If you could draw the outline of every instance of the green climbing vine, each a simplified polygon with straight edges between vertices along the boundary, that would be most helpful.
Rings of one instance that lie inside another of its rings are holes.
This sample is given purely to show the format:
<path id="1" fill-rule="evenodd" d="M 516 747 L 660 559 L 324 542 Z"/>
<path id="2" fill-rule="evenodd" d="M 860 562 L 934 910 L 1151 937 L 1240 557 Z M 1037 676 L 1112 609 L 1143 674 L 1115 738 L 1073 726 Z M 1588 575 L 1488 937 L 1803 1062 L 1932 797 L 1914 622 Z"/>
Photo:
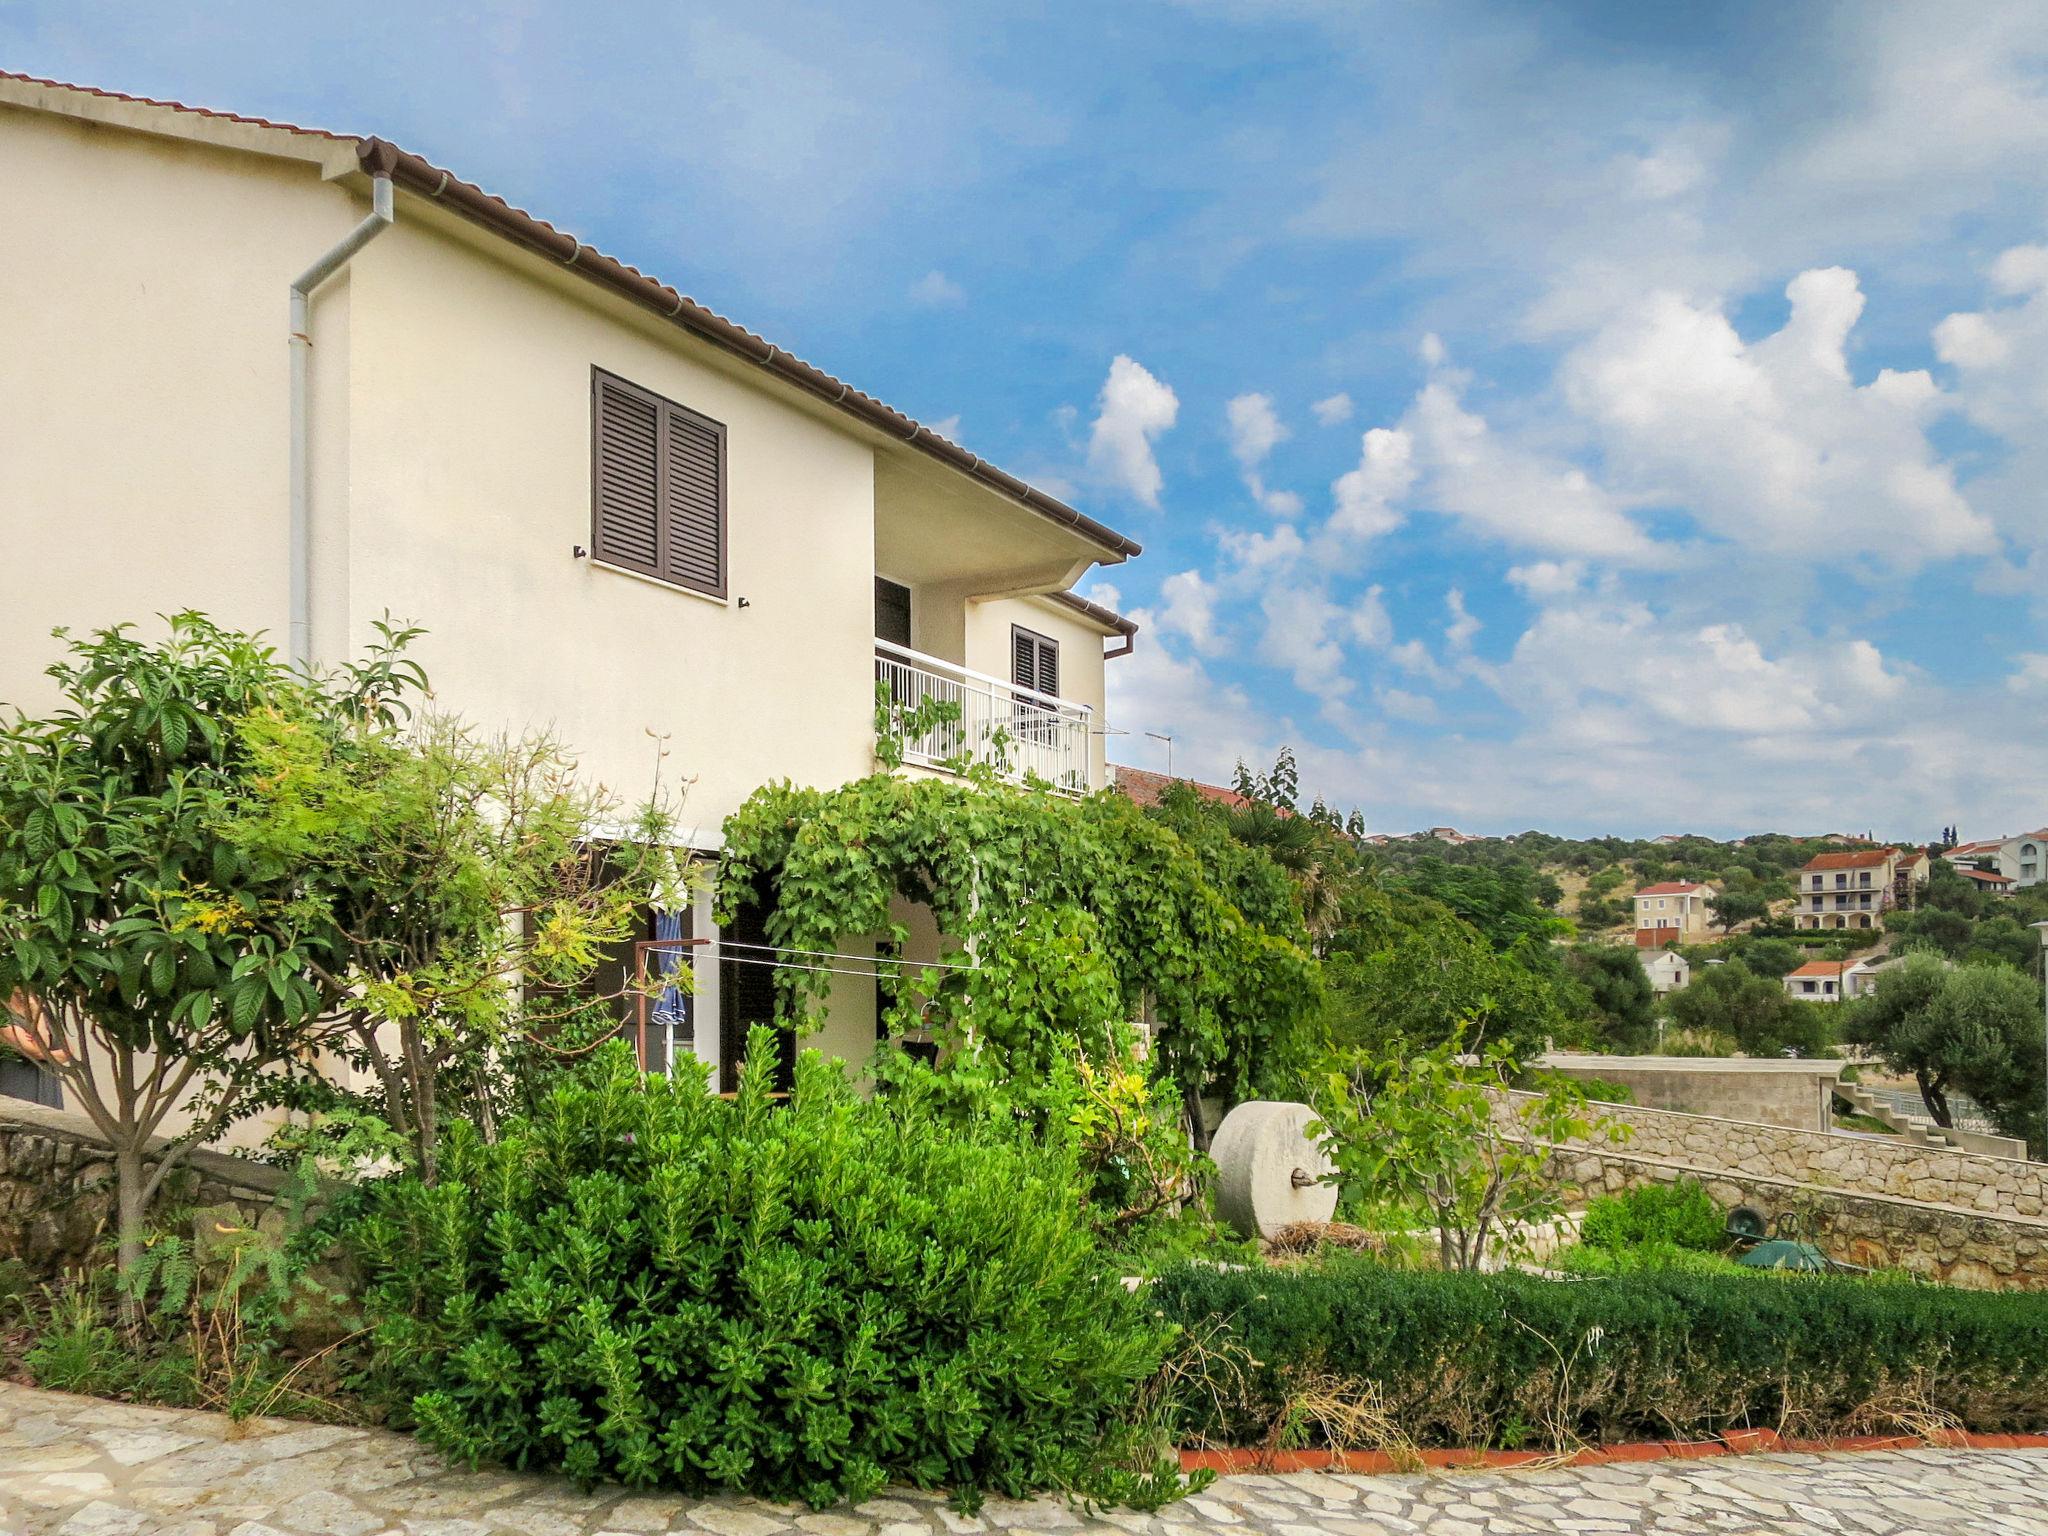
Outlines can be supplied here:
<path id="1" fill-rule="evenodd" d="M 974 957 L 972 969 L 929 970 L 898 989 L 891 1032 L 918 1025 L 1013 1074 L 1039 1071 L 1057 1054 L 1102 1057 L 1150 999 L 1155 1067 L 1186 1097 L 1214 1093 L 1230 1101 L 1286 1087 L 1308 1058 L 1321 985 L 1293 885 L 1273 860 L 1198 819 L 1173 826 L 1112 792 L 1079 800 L 974 778 L 958 781 L 877 775 L 825 791 L 777 783 L 760 789 L 726 824 L 719 900 L 727 921 L 742 903 L 766 897 L 769 942 L 795 950 L 829 951 L 850 936 L 908 937 L 891 906 L 897 897 L 930 908 L 956 962 Z M 781 989 L 789 1018 L 800 1021 L 823 1001 L 827 977 L 791 971 Z"/>

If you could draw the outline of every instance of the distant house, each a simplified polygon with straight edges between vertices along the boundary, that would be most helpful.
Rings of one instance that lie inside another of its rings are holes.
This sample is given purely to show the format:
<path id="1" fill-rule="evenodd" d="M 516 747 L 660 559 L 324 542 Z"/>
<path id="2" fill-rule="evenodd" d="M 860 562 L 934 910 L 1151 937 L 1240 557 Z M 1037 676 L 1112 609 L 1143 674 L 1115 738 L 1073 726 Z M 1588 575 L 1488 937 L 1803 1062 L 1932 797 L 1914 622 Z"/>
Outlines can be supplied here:
<path id="1" fill-rule="evenodd" d="M 1880 925 L 1882 913 L 1898 904 L 1897 889 L 1901 851 L 1889 847 L 1817 855 L 1798 871 L 1795 926 L 1800 929 L 1872 929 Z"/>
<path id="2" fill-rule="evenodd" d="M 1895 870 L 1894 893 L 1895 904 L 1902 908 L 1911 909 L 1917 906 L 1919 890 L 1931 879 L 1932 860 L 1924 848 L 1903 851 Z"/>
<path id="3" fill-rule="evenodd" d="M 1959 866 L 1956 872 L 1988 893 L 2001 895 L 2010 894 L 2016 883 L 2012 877 L 1980 868 Z"/>
<path id="4" fill-rule="evenodd" d="M 1782 981 L 1788 995 L 1800 1000 L 1820 1002 L 1842 1001 L 1860 995 L 1867 987 L 1868 966 L 1859 961 L 1810 961 L 1788 973 Z"/>
<path id="5" fill-rule="evenodd" d="M 1960 868 L 1974 868 L 2007 877 L 2011 888 L 2031 887 L 2048 878 L 2048 827 L 2033 831 L 1996 838 L 1960 843 L 1943 854 L 1944 859 Z"/>
<path id="6" fill-rule="evenodd" d="M 1233 789 L 1204 783 L 1184 777 L 1147 771 L 1111 763 L 1107 768 L 1110 781 L 1117 790 L 1140 806 L 1150 807 L 1158 804 L 1168 789 L 1175 784 L 1185 784 L 1203 799 L 1237 810 L 1248 809 L 1253 801 Z"/>
<path id="7" fill-rule="evenodd" d="M 1711 917 L 1707 901 L 1714 893 L 1710 885 L 1682 880 L 1659 883 L 1640 888 L 1634 898 L 1637 945 L 1654 947 L 1675 941 L 1692 943 L 1708 936 Z"/>
<path id="8" fill-rule="evenodd" d="M 1690 965 L 1679 953 L 1669 950 L 1639 951 L 1638 958 L 1656 994 L 1662 996 L 1683 988 L 1689 983 Z"/>

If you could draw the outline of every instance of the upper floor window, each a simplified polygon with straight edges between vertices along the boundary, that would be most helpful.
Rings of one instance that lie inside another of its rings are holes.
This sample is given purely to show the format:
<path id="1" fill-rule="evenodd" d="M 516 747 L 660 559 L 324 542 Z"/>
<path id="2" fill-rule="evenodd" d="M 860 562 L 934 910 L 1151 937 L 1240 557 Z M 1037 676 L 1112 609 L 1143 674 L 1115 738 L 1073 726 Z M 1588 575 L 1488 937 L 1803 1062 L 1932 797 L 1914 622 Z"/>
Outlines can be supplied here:
<path id="1" fill-rule="evenodd" d="M 1013 684 L 1056 698 L 1059 692 L 1059 642 L 1018 626 L 1012 626 Z"/>
<path id="2" fill-rule="evenodd" d="M 726 429 L 722 424 L 601 370 L 592 369 L 592 549 L 597 560 L 720 598 L 727 592 L 727 500 Z"/>

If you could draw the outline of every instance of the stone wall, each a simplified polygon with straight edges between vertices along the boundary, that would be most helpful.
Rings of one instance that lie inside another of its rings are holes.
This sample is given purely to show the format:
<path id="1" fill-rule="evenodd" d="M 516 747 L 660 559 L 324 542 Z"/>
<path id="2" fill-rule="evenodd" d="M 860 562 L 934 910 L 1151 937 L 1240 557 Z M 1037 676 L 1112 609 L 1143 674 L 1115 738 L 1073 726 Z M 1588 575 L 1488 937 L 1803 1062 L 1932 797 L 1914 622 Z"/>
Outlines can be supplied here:
<path id="1" fill-rule="evenodd" d="M 1695 1178 L 1724 1210 L 1749 1204 L 1771 1220 L 1792 1209 L 1810 1222 L 1814 1242 L 1833 1259 L 1872 1268 L 1899 1268 L 1928 1279 L 1975 1289 L 2048 1290 L 2048 1220 L 1988 1215 L 1896 1196 L 1848 1192 L 1766 1175 L 1718 1172 L 1650 1158 L 1612 1147 L 1560 1148 L 1560 1170 L 1576 1194 L 1590 1196 L 1648 1184 Z"/>
<path id="2" fill-rule="evenodd" d="M 2031 1220 L 2048 1217 L 2048 1164 L 1964 1153 L 1886 1137 L 1799 1131 L 1713 1116 L 1667 1112 L 1634 1106 L 1599 1105 L 1602 1116 L 1630 1127 L 1629 1137 L 1615 1149 L 1636 1157 L 1746 1177 L 1776 1179 L 1812 1187 L 1946 1205 L 1967 1212 Z"/>
<path id="3" fill-rule="evenodd" d="M 0 1099 L 0 1260 L 18 1261 L 43 1279 L 93 1262 L 112 1239 L 115 1179 L 111 1155 L 85 1115 L 13 1099 Z M 285 1177 L 284 1171 L 206 1151 L 194 1151 L 171 1179 L 170 1201 L 208 1209 L 231 1205 L 243 1220 L 253 1225 L 267 1213 Z"/>
<path id="4" fill-rule="evenodd" d="M 1831 1098 L 1846 1063 L 1837 1060 L 1640 1056 L 1636 1057 L 1550 1052 L 1536 1064 L 1564 1075 L 1623 1084 L 1632 1091 L 1637 1106 L 1815 1131 L 1827 1131 L 1832 1123 Z"/>

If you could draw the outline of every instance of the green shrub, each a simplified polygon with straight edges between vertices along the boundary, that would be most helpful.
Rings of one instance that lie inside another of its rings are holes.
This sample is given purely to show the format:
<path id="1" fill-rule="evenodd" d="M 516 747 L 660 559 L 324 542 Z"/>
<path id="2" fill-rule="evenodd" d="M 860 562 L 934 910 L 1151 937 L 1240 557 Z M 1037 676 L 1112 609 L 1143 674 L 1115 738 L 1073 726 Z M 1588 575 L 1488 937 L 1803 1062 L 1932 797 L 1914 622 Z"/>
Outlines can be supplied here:
<path id="1" fill-rule="evenodd" d="M 702 1072 L 645 1079 L 622 1047 L 611 1047 L 488 1145 L 466 1125 L 449 1136 L 440 1183 L 409 1177 L 378 1188 L 351 1239 L 374 1332 L 377 1390 L 434 1446 L 468 1461 L 563 1470 L 575 1479 L 830 1502 L 867 1499 L 891 1479 L 951 1488 L 968 1507 L 988 1488 L 1014 1496 L 1051 1488 L 1154 1505 L 1178 1492 L 1177 1466 L 1144 1441 L 1135 1403 L 1172 1337 L 1123 1286 L 1089 1234 L 1072 1148 L 1024 1146 L 1010 1130 L 948 1131 L 913 1098 L 860 1099 L 835 1064 L 805 1052 L 787 1105 L 773 1102 L 771 1035 L 758 1029 L 736 1101 L 708 1095 Z"/>
<path id="2" fill-rule="evenodd" d="M 1379 1424 L 1415 1445 L 1474 1446 L 1704 1437 L 1734 1426 L 1768 1426 L 1806 1435 L 1882 1431 L 1932 1409 L 1952 1413 L 1974 1431 L 2037 1430 L 2048 1423 L 2048 1294 L 1991 1294 L 1836 1277 L 1645 1272 L 1604 1279 L 1555 1281 L 1524 1274 L 1409 1273 L 1343 1258 L 1313 1269 L 1249 1271 L 1188 1266 L 1163 1275 L 1150 1292 L 1162 1319 L 1196 1325 L 1222 1319 L 1207 1335 L 1212 1353 L 1232 1359 L 1230 1390 L 1192 1394 L 1183 1410 L 1183 1436 L 1256 1445 L 1276 1425 L 1300 1419 L 1289 1407 L 1304 1380 L 1348 1382 L 1375 1402 Z"/>
<path id="3" fill-rule="evenodd" d="M 1671 1184 L 1649 1184 L 1590 1201 L 1581 1231 L 1581 1242 L 1590 1248 L 1620 1249 L 1648 1244 L 1663 1244 L 1703 1252 L 1717 1252 L 1727 1245 L 1722 1212 L 1696 1180 L 1683 1179 Z"/>
<path id="4" fill-rule="evenodd" d="M 1635 1273 L 1648 1270 L 1682 1270 L 1694 1273 L 1745 1275 L 1753 1273 L 1726 1256 L 1662 1239 L 1622 1246 L 1598 1246 L 1584 1243 L 1561 1250 L 1550 1262 L 1552 1267 L 1574 1275 L 1599 1276 Z"/>

